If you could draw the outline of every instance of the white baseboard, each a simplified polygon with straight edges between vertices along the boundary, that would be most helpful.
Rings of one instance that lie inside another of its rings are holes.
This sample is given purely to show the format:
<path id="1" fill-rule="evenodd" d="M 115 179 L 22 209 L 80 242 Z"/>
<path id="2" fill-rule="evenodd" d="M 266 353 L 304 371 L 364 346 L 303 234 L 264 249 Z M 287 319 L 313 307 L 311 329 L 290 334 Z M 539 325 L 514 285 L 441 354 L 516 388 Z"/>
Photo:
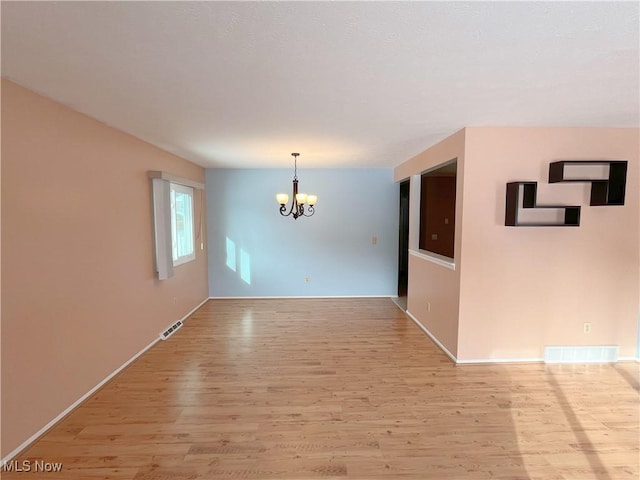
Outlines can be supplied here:
<path id="1" fill-rule="evenodd" d="M 500 358 L 478 359 L 459 359 L 456 364 L 492 364 L 515 363 L 541 363 L 545 361 L 542 357 L 526 357 L 522 358 Z"/>
<path id="2" fill-rule="evenodd" d="M 402 305 L 401 306 L 398 300 L 398 298 L 397 296 L 391 298 L 392 301 L 403 313 L 407 311 L 406 310 Z"/>
<path id="3" fill-rule="evenodd" d="M 207 297 L 190 311 L 180 319 L 179 320 L 184 322 L 186 319 L 194 313 L 209 300 L 211 299 L 211 297 Z"/>
<path id="4" fill-rule="evenodd" d="M 457 359 L 438 339 L 422 324 L 417 319 L 410 311 L 406 310 L 406 314 L 413 320 L 420 329 L 424 331 L 439 348 L 452 360 L 456 363 L 458 363 Z"/>
<path id="5" fill-rule="evenodd" d="M 619 362 L 633 362 L 640 363 L 640 358 L 632 356 L 622 356 L 618 357 L 618 359 Z"/>
<path id="6" fill-rule="evenodd" d="M 390 298 L 395 295 L 345 295 L 343 296 L 250 296 L 240 297 L 236 296 L 222 297 L 209 297 L 209 299 L 214 300 L 239 299 L 308 299 L 334 299 L 349 298 L 353 299 L 362 298 Z"/>
<path id="7" fill-rule="evenodd" d="M 17 455 L 45 433 L 52 427 L 97 391 L 130 364 L 145 352 L 157 343 L 160 339 L 156 338 L 132 357 L 96 385 L 75 402 L 63 411 L 38 431 L 10 453 L 4 458 L 0 460 L 0 464 L 6 462 Z"/>
<path id="8" fill-rule="evenodd" d="M 407 310 L 405 313 L 415 322 L 417 326 L 427 334 L 446 355 L 458 365 L 473 364 L 487 364 L 510 363 L 538 363 L 543 362 L 543 358 L 532 357 L 530 358 L 513 358 L 505 359 L 499 358 L 477 359 L 459 359 L 450 352 L 426 327 L 418 321 L 416 317 Z"/>
<path id="9" fill-rule="evenodd" d="M 151 343 L 144 347 L 138 352 L 91 389 L 44 426 L 15 449 L 8 454 L 5 458 L 0 459 L 0 465 L 9 461 L 33 443 L 67 415 L 95 393 L 103 386 L 133 362 L 158 342 L 160 341 L 160 338 L 155 338 Z M 210 299 L 206 298 L 201 303 L 179 320 L 183 321 L 201 307 L 205 303 Z"/>

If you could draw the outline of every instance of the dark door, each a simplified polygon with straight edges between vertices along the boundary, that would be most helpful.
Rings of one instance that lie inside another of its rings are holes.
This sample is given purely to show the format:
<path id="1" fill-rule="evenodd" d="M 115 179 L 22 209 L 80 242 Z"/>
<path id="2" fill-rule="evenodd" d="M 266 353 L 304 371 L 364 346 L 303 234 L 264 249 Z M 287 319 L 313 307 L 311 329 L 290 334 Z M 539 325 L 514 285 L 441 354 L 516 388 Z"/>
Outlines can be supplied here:
<path id="1" fill-rule="evenodd" d="M 408 277 L 408 259 L 409 237 L 409 201 L 410 183 L 408 179 L 400 183 L 399 196 L 399 251 L 398 274 L 398 296 L 403 297 L 407 295 Z"/>

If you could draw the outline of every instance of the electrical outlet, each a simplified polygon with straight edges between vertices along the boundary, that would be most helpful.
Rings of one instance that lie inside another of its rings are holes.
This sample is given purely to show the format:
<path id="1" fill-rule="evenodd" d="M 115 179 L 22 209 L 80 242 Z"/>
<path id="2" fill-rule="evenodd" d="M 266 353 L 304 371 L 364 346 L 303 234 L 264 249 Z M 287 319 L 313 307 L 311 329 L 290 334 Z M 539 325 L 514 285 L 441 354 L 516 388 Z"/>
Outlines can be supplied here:
<path id="1" fill-rule="evenodd" d="M 438 235 L 436 234 L 432 234 L 431 237 L 432 240 L 436 240 L 438 239 Z"/>
<path id="2" fill-rule="evenodd" d="M 430 312 L 431 310 L 431 306 L 430 302 L 427 302 L 427 311 Z"/>
<path id="3" fill-rule="evenodd" d="M 373 236 L 371 240 L 371 244 L 373 245 L 377 245 L 377 237 L 375 236 Z"/>
<path id="4" fill-rule="evenodd" d="M 591 323 L 587 322 L 586 321 L 583 325 L 583 331 L 586 335 L 587 334 L 591 332 Z"/>
<path id="5" fill-rule="evenodd" d="M 177 303 L 177 297 L 173 297 L 173 305 L 176 305 Z"/>
<path id="6" fill-rule="evenodd" d="M 310 283 L 310 279 L 311 281 L 310 277 L 305 277 L 305 282 L 306 284 Z"/>

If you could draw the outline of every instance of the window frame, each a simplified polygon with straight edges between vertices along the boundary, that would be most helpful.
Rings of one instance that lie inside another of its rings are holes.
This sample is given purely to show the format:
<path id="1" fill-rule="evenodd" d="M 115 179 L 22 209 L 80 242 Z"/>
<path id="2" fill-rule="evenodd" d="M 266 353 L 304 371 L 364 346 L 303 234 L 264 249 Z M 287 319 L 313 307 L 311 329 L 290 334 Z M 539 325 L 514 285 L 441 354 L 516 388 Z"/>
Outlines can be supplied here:
<path id="1" fill-rule="evenodd" d="M 169 182 L 170 209 L 171 243 L 171 256 L 174 267 L 188 263 L 196 259 L 195 230 L 195 195 L 194 188 L 179 183 Z M 190 237 L 191 241 L 191 253 L 186 255 L 179 255 L 177 252 L 177 219 L 175 201 L 175 193 L 184 194 L 190 196 L 190 219 L 191 233 Z"/>
<path id="2" fill-rule="evenodd" d="M 456 169 L 458 166 L 458 156 L 452 159 L 429 168 L 418 173 L 410 176 L 410 192 L 409 201 L 410 205 L 409 209 L 410 221 L 409 255 L 420 258 L 452 270 L 456 271 L 456 260 L 460 254 L 455 244 L 455 234 L 454 237 L 454 257 L 449 257 L 420 248 L 420 234 L 422 187 L 422 175 L 431 172 L 449 164 L 456 162 Z M 460 179 L 457 171 L 456 176 L 456 205 L 458 204 L 460 193 Z M 456 226 L 458 218 L 454 214 L 454 220 Z M 456 215 L 458 207 L 456 206 Z"/>
<path id="3" fill-rule="evenodd" d="M 418 232 L 418 250 L 424 253 L 436 256 L 451 262 L 455 262 L 455 244 L 456 218 L 456 205 L 458 201 L 457 168 L 457 158 L 455 158 L 423 171 L 420 175 L 420 192 Z M 449 218 L 452 220 L 451 225 L 451 230 L 452 236 L 450 244 L 447 242 L 447 248 L 443 247 L 440 251 L 428 248 L 428 241 L 426 229 L 430 219 L 427 211 L 430 203 L 427 200 L 425 187 L 429 178 L 449 178 L 453 178 L 453 211 Z M 455 169 L 455 173 L 451 175 L 447 173 L 436 175 L 433 174 L 443 171 L 452 165 Z M 449 250 L 449 246 L 453 255 L 447 255 L 443 250 Z"/>

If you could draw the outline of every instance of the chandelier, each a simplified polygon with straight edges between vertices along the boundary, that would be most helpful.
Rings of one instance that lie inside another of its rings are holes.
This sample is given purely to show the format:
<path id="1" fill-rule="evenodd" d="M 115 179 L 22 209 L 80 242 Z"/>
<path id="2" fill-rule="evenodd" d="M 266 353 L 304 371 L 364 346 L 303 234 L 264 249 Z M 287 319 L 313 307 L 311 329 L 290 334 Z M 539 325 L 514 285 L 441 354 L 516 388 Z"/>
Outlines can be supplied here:
<path id="1" fill-rule="evenodd" d="M 293 198 L 291 206 L 287 214 L 287 204 L 289 200 L 289 195 L 284 193 L 279 193 L 275 196 L 280 207 L 279 211 L 282 216 L 288 216 L 292 215 L 294 219 L 296 219 L 301 216 L 311 217 L 315 212 L 314 206 L 317 201 L 317 195 L 308 195 L 304 193 L 298 193 L 297 164 L 297 157 L 301 154 L 297 153 L 292 153 L 294 160 L 293 194 Z M 309 205 L 308 208 L 305 212 L 305 204 Z"/>

